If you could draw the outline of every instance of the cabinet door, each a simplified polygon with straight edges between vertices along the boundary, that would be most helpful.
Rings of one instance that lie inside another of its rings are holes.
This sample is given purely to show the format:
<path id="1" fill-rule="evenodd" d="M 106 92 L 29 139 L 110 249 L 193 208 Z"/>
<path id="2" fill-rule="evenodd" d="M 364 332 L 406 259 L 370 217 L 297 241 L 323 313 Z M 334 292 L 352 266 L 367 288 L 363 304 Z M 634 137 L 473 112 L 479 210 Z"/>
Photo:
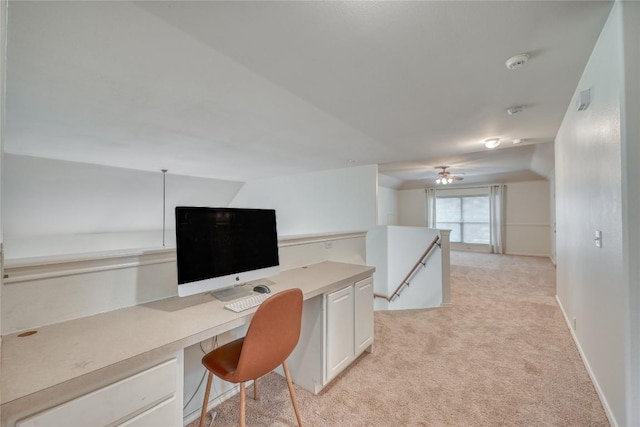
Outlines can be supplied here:
<path id="1" fill-rule="evenodd" d="M 361 281 L 355 283 L 355 354 L 358 355 L 371 345 L 373 341 L 374 330 L 373 313 L 373 278 L 370 277 Z"/>
<path id="2" fill-rule="evenodd" d="M 350 285 L 340 290 L 327 295 L 326 364 L 326 381 L 328 382 L 350 363 L 353 358 L 354 352 L 354 301 L 353 286 Z"/>

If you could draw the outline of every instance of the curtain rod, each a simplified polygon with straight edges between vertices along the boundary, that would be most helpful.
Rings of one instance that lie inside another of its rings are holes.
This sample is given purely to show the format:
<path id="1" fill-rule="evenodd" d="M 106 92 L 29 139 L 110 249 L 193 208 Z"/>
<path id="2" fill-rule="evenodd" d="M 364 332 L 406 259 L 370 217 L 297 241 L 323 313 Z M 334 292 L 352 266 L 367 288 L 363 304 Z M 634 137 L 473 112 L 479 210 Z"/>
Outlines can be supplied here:
<path id="1" fill-rule="evenodd" d="M 494 185 L 507 185 L 505 184 L 486 184 L 488 185 L 476 186 L 471 186 L 462 187 L 460 186 L 442 188 L 444 187 L 426 187 L 425 190 L 432 189 L 438 190 L 439 189 L 465 189 L 482 188 L 486 188 L 490 187 Z"/>

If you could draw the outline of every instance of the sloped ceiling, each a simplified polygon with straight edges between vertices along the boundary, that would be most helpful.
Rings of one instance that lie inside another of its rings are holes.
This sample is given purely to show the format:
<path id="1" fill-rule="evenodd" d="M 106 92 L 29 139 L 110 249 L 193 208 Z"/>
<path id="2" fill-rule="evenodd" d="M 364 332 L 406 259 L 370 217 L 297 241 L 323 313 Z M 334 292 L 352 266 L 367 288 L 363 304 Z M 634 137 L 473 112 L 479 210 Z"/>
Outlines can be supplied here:
<path id="1" fill-rule="evenodd" d="M 172 173 L 242 181 L 359 164 L 381 164 L 381 172 L 414 186 L 444 160 L 471 179 L 476 175 L 531 174 L 545 176 L 551 151 L 535 156 L 534 146 L 552 141 L 612 3 L 595 1 L 511 2 L 228 2 L 139 2 L 13 2 L 9 3 L 5 150 L 11 153 L 147 170 L 168 169 Z M 489 152 L 481 144 L 488 137 L 501 137 L 505 148 L 515 138 L 525 138 L 521 145 Z M 509 56 L 525 52 L 532 58 L 524 68 L 510 72 L 503 64 Z M 510 105 L 526 105 L 523 113 L 509 117 L 505 111 Z"/>

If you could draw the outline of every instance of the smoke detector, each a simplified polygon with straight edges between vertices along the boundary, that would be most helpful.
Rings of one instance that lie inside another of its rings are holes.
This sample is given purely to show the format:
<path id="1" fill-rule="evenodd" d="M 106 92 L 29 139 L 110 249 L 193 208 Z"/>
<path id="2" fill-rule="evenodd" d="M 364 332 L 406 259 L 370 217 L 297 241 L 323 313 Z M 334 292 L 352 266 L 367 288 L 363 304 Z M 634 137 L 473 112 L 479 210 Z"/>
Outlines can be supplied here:
<path id="1" fill-rule="evenodd" d="M 508 108 L 507 108 L 506 112 L 507 110 L 508 115 L 513 115 L 517 114 L 521 112 L 525 109 L 525 106 L 520 105 L 518 106 L 512 106 Z"/>
<path id="2" fill-rule="evenodd" d="M 529 59 L 529 55 L 527 54 L 520 54 L 510 57 L 505 63 L 506 67 L 510 70 L 514 70 L 519 68 L 526 64 L 527 63 Z"/>

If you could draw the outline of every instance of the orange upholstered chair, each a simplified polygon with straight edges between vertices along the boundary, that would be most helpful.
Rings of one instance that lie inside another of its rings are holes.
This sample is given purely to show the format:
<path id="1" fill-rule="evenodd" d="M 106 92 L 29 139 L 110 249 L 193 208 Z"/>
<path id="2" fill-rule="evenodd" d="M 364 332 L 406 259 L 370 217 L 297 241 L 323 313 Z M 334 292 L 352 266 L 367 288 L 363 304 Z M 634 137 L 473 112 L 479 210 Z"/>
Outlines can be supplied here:
<path id="1" fill-rule="evenodd" d="M 254 380 L 254 399 L 257 399 L 257 379 L 272 371 L 282 363 L 298 424 L 302 425 L 294 390 L 286 360 L 297 344 L 300 333 L 303 297 L 301 289 L 291 289 L 274 294 L 263 302 L 258 308 L 252 319 L 245 337 L 226 344 L 210 352 L 203 357 L 202 362 L 209 372 L 200 421 L 200 427 L 204 425 L 213 374 L 226 381 L 240 384 L 240 426 L 245 426 L 245 412 L 246 404 L 245 381 Z"/>

